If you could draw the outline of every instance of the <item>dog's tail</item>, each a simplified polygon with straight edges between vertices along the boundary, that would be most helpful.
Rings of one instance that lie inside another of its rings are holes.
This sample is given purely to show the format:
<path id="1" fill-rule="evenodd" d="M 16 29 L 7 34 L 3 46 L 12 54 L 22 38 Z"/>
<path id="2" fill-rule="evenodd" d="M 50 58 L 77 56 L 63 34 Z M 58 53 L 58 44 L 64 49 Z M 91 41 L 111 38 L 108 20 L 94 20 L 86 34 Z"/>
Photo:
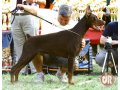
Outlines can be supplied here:
<path id="1" fill-rule="evenodd" d="M 28 34 L 26 34 L 26 38 L 30 38 L 31 36 Z"/>

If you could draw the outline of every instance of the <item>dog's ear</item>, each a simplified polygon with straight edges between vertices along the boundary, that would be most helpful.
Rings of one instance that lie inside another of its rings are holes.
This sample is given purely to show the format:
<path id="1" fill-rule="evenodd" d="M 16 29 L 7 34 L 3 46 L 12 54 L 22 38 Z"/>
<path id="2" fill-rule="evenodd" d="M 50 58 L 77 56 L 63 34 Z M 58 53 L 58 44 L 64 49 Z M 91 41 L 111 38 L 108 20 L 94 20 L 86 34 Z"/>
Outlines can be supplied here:
<path id="1" fill-rule="evenodd" d="M 26 37 L 27 39 L 31 37 L 29 34 L 26 34 Z"/>

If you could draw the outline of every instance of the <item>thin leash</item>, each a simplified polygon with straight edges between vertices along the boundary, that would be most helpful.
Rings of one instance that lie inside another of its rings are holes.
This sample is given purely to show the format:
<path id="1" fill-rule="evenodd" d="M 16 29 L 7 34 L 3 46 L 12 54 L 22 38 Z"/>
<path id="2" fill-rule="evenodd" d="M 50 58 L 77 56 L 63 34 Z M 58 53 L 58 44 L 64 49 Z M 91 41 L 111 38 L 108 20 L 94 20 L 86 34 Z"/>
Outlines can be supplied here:
<path id="1" fill-rule="evenodd" d="M 17 4 L 16 7 L 12 12 L 11 11 L 12 15 L 14 15 L 12 22 L 11 20 L 11 25 L 13 23 L 15 19 L 15 15 L 18 10 L 23 10 L 28 13 L 36 17 L 41 19 L 42 20 L 43 20 L 52 25 L 56 27 L 58 27 L 62 29 L 64 29 L 64 28 L 53 23 L 39 16 L 35 15 L 28 11 L 23 9 L 24 8 L 17 8 Z M 79 36 L 81 36 L 77 33 L 67 29 L 67 31 L 71 32 Z"/>
<path id="2" fill-rule="evenodd" d="M 16 12 L 20 9 L 18 8 L 17 7 L 17 2 L 16 4 L 16 8 L 10 12 L 13 16 L 13 20 L 11 22 L 12 25 L 15 19 L 15 16 Z"/>
<path id="3" fill-rule="evenodd" d="M 55 24 L 39 16 L 32 14 L 32 13 L 25 10 L 24 11 L 30 14 L 43 20 L 52 25 L 56 27 L 58 27 L 62 29 L 65 29 L 63 28 L 62 27 Z M 81 37 L 78 33 L 72 31 L 67 29 L 67 31 L 71 32 Z"/>

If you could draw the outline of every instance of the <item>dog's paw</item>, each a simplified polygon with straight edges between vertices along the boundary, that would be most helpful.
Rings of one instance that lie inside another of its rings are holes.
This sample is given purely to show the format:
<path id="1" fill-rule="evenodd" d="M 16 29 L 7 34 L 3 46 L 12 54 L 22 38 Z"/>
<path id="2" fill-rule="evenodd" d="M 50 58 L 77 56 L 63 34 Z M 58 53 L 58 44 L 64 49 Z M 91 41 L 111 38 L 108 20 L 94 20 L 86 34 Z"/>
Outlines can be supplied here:
<path id="1" fill-rule="evenodd" d="M 70 85 L 74 85 L 74 82 L 72 81 L 69 82 Z"/>

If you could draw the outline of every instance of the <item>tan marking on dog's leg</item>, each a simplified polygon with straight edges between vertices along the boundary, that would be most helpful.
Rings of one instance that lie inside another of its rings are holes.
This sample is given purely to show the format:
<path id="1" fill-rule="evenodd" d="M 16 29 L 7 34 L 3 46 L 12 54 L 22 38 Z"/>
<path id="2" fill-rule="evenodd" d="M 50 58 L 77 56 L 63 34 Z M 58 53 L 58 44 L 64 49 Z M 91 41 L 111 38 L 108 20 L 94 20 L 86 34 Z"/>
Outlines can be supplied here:
<path id="1" fill-rule="evenodd" d="M 14 76 L 15 78 L 14 74 L 11 74 L 11 83 L 14 83 Z"/>
<path id="2" fill-rule="evenodd" d="M 67 68 L 61 67 L 60 69 L 62 73 L 62 76 L 66 71 L 67 73 Z"/>
<path id="3" fill-rule="evenodd" d="M 74 59 L 72 58 L 68 58 L 68 83 L 72 85 L 75 83 L 72 81 L 73 71 L 73 67 Z"/>
<path id="4" fill-rule="evenodd" d="M 15 73 L 15 82 L 18 81 L 18 77 L 20 70 L 16 72 Z"/>
<path id="5" fill-rule="evenodd" d="M 43 60 L 43 56 L 39 54 L 37 54 L 32 61 L 35 67 L 37 72 L 41 72 L 42 70 Z"/>
<path id="6" fill-rule="evenodd" d="M 14 83 L 15 79 L 15 71 L 13 67 L 11 70 L 11 83 Z"/>

